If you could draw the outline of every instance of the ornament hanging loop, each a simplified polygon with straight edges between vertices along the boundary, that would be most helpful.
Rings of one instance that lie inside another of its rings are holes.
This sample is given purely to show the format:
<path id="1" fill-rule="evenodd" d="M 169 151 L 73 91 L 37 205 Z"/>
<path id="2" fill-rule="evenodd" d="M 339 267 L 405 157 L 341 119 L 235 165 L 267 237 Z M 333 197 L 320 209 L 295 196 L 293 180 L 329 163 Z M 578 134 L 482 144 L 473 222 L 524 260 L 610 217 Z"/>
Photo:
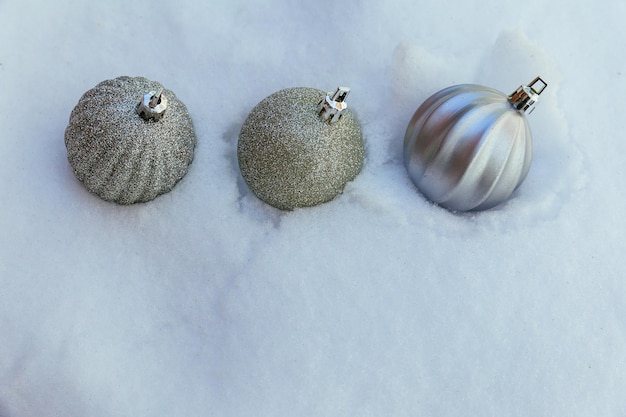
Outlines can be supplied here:
<path id="1" fill-rule="evenodd" d="M 163 93 L 163 88 L 160 88 L 158 92 L 152 91 L 144 95 L 142 101 L 137 105 L 136 110 L 139 115 L 146 121 L 151 120 L 157 121 L 162 118 L 167 108 L 167 99 Z"/>
<path id="2" fill-rule="evenodd" d="M 532 82 L 527 85 L 522 85 L 508 97 L 509 102 L 513 105 L 514 108 L 521 112 L 530 114 L 534 110 L 534 106 L 538 100 L 540 94 L 544 91 L 548 84 L 539 77 L 536 77 Z"/>
<path id="3" fill-rule="evenodd" d="M 346 87 L 338 87 L 334 93 L 330 92 L 318 103 L 318 114 L 323 121 L 328 121 L 331 123 L 337 122 L 341 118 L 342 114 L 348 107 L 345 100 L 350 92 L 350 89 Z"/>

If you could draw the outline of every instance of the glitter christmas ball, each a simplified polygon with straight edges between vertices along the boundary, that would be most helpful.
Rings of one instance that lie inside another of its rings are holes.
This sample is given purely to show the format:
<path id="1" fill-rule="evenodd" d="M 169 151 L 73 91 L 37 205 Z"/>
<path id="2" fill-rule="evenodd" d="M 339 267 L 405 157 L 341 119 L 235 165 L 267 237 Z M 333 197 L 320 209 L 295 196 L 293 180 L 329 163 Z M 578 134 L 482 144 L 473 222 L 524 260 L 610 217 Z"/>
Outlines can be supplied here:
<path id="1" fill-rule="evenodd" d="M 527 86 L 522 86 L 509 96 L 497 90 L 479 85 L 456 85 L 437 92 L 423 103 L 416 112 L 409 123 L 404 140 L 404 162 L 410 177 L 418 188 L 428 199 L 451 210 L 464 211 L 489 209 L 505 201 L 524 180 L 529 170 L 532 157 L 532 134 L 525 114 L 533 110 L 533 106 L 546 85 L 539 77 Z"/>
<path id="2" fill-rule="evenodd" d="M 69 162 L 76 176 L 88 190 L 106 200 L 122 204 L 145 202 L 171 190 L 186 173 L 193 159 L 196 140 L 191 118 L 185 106 L 172 91 L 164 89 L 161 84 L 141 77 L 131 78 L 126 76 L 101 82 L 83 95 L 71 113 L 69 123 L 65 132 L 65 142 Z"/>
<path id="3" fill-rule="evenodd" d="M 342 192 L 347 182 L 353 180 L 363 167 L 364 147 L 359 123 L 344 101 L 349 92 L 348 88 L 338 88 L 334 94 L 311 88 L 289 88 L 277 92 L 262 100 L 251 112 L 241 128 L 238 144 L 238 160 L 242 175 L 249 187 L 258 198 L 275 207 L 283 210 L 316 205 L 329 201 Z"/>

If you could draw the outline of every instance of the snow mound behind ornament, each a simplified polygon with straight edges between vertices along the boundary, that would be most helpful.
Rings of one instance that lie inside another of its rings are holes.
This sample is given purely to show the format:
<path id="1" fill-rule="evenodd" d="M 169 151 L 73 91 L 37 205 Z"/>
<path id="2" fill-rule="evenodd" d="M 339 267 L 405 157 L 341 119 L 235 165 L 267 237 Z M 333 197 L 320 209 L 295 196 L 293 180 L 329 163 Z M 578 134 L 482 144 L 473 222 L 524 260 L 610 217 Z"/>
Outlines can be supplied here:
<path id="1" fill-rule="evenodd" d="M 334 94 L 311 88 L 298 87 L 281 90 L 267 97 L 255 106 L 241 127 L 238 144 L 238 160 L 242 175 L 248 186 L 258 198 L 275 207 L 284 210 L 317 205 L 329 201 L 342 192 L 347 182 L 353 180 L 363 168 L 364 146 L 359 122 L 343 101 L 349 92 L 348 88 L 338 88 Z"/>
<path id="2" fill-rule="evenodd" d="M 191 118 L 185 105 L 169 90 L 164 89 L 161 84 L 141 77 L 124 77 L 103 81 L 84 94 L 72 112 L 65 133 L 67 156 L 76 176 L 88 190 L 106 200 L 122 204 L 130 204 L 149 201 L 171 190 L 180 179 L 185 176 L 193 159 L 196 138 Z"/>

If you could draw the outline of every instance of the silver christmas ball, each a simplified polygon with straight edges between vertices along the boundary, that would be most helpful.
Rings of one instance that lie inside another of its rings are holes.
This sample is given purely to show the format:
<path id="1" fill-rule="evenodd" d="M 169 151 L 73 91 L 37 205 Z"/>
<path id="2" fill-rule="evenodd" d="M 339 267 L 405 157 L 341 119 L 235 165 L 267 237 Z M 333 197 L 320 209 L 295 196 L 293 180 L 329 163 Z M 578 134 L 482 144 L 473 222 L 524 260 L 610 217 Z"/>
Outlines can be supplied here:
<path id="1" fill-rule="evenodd" d="M 191 118 L 185 105 L 169 90 L 164 89 L 161 84 L 141 77 L 133 78 L 125 76 L 101 82 L 83 95 L 71 113 L 65 136 L 68 160 L 76 176 L 88 190 L 106 200 L 122 204 L 145 202 L 171 190 L 186 173 L 193 159 L 196 140 Z"/>
<path id="2" fill-rule="evenodd" d="M 333 94 L 310 88 L 290 88 L 279 91 L 262 100 L 250 113 L 241 128 L 238 144 L 238 161 L 243 178 L 256 196 L 268 204 L 283 210 L 316 205 L 329 201 L 342 192 L 346 183 L 354 179 L 363 166 L 364 148 L 360 126 L 357 119 L 347 107 L 345 99 L 350 89 L 340 87 Z"/>
<path id="3" fill-rule="evenodd" d="M 529 170 L 532 157 L 532 135 L 525 113 L 530 113 L 539 95 L 547 85 L 538 77 L 531 83 L 520 87 L 509 96 L 497 90 L 479 85 L 457 85 L 439 91 L 426 100 L 418 109 L 409 123 L 404 140 L 404 164 L 413 182 L 428 199 L 451 210 L 464 211 L 489 209 L 505 201 L 524 180 Z"/>

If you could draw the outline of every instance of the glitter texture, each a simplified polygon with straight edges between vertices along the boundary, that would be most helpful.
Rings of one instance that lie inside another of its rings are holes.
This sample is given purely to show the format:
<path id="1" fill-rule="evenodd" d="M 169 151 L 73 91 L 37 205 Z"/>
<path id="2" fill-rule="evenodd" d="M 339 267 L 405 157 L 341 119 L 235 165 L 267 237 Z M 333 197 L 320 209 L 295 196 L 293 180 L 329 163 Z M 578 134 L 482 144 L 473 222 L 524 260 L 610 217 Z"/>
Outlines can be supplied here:
<path id="1" fill-rule="evenodd" d="M 65 133 L 65 142 L 69 162 L 76 176 L 88 190 L 106 200 L 124 204 L 150 201 L 159 195 L 170 191 L 186 173 L 193 159 L 196 140 L 191 118 L 185 106 L 172 91 L 164 89 L 163 94 L 168 98 L 168 108 L 160 121 L 146 121 L 136 113 L 136 107 L 146 93 L 163 88 L 159 83 L 140 77 L 133 78 L 125 76 L 102 82 L 84 94 L 72 112 Z"/>
<path id="2" fill-rule="evenodd" d="M 329 201 L 342 192 L 346 183 L 354 179 L 363 166 L 364 148 L 360 126 L 355 116 L 348 108 L 338 122 L 332 124 L 319 118 L 317 107 L 320 100 L 325 97 L 326 92 L 310 88 L 291 88 L 276 92 L 263 100 L 253 109 L 242 126 L 238 144 L 238 159 L 242 174 L 249 187 L 260 199 L 273 206 L 283 210 L 316 205 Z"/>

